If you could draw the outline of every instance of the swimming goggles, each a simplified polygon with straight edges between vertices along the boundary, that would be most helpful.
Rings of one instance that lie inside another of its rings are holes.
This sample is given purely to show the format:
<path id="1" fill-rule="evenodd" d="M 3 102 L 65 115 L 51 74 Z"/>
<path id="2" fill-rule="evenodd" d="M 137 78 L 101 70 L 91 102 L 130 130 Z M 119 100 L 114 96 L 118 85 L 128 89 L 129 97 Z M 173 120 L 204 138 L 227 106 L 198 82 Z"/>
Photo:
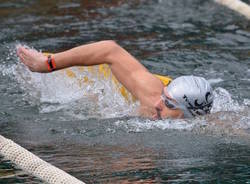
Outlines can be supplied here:
<path id="1" fill-rule="evenodd" d="M 174 109 L 174 110 L 178 108 L 178 107 L 177 103 L 173 101 L 174 100 L 165 95 L 164 90 L 162 90 L 161 98 L 163 101 L 166 107 L 170 109 Z"/>

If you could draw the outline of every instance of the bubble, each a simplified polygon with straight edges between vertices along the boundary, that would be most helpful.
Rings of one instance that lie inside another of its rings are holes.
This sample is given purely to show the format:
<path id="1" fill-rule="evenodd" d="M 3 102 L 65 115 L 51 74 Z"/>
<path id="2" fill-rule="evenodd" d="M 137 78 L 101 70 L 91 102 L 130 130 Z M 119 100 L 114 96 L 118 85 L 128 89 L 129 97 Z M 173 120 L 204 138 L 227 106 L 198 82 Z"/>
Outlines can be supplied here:
<path id="1" fill-rule="evenodd" d="M 2 74 L 5 75 L 12 76 L 18 83 L 25 93 L 24 98 L 34 104 L 38 105 L 41 113 L 49 113 L 57 111 L 64 111 L 67 116 L 71 116 L 80 119 L 84 119 L 96 116 L 99 118 L 107 118 L 125 116 L 136 111 L 134 110 L 138 105 L 136 101 L 132 103 L 125 100 L 119 91 L 121 84 L 114 83 L 112 75 L 106 77 L 102 76 L 98 73 L 100 69 L 98 66 L 88 67 L 74 67 L 46 74 L 42 73 L 36 73 L 29 71 L 23 63 L 17 62 L 18 63 L 6 68 L 0 65 L 2 69 Z M 18 59 L 15 55 L 15 59 L 18 60 Z"/>
<path id="2" fill-rule="evenodd" d="M 39 113 L 45 113 L 62 112 L 62 118 L 71 119 L 73 118 L 83 120 L 94 118 L 103 119 L 130 116 L 137 116 L 136 112 L 139 105 L 139 102 L 129 102 L 124 99 L 119 90 L 122 85 L 113 83 L 112 75 L 105 77 L 98 74 L 99 68 L 95 67 L 89 68 L 75 67 L 46 74 L 35 73 L 31 72 L 20 62 L 18 62 L 18 58 L 13 54 L 12 57 L 17 61 L 13 64 L 5 65 L 0 65 L 1 74 L 13 78 L 24 93 L 22 98 L 32 104 L 36 104 L 39 108 Z M 154 121 L 148 119 L 138 118 L 131 118 L 124 120 L 119 120 L 114 122 L 115 127 L 106 127 L 106 132 L 115 132 L 120 129 L 129 132 L 141 132 L 155 130 L 174 130 L 187 131 L 220 133 L 223 134 L 228 132 L 233 133 L 239 130 L 247 130 L 250 128 L 249 119 L 249 108 L 245 108 L 250 104 L 249 99 L 244 99 L 243 104 L 233 99 L 231 95 L 226 89 L 219 87 L 214 90 L 214 102 L 211 115 L 207 116 L 188 119 L 180 119 L 174 120 L 170 119 Z M 15 49 L 10 49 L 10 53 L 15 53 Z M 216 83 L 221 81 L 211 81 Z M 5 59 L 10 56 L 8 55 Z"/>
<path id="3" fill-rule="evenodd" d="M 243 106 L 240 106 L 238 102 L 232 99 L 231 95 L 227 90 L 220 87 L 219 87 L 214 90 L 214 100 L 213 107 L 211 111 L 213 113 L 221 111 L 239 111 L 243 110 Z"/>

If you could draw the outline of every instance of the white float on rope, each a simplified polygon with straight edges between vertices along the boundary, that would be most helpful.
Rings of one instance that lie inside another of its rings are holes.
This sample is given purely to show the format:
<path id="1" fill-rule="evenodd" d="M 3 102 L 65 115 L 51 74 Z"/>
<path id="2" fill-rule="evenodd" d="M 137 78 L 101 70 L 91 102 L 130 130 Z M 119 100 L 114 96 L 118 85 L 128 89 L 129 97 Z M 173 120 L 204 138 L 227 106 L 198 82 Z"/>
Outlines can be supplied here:
<path id="1" fill-rule="evenodd" d="M 83 182 L 70 175 L 64 171 L 59 169 L 52 165 L 44 161 L 32 153 L 15 143 L 9 139 L 7 139 L 4 137 L 0 135 L 0 155 L 2 155 L 5 159 L 9 160 L 13 163 L 18 167 L 29 173 L 34 176 L 35 176 L 49 184 L 84 184 Z"/>
<path id="2" fill-rule="evenodd" d="M 214 1 L 225 6 L 243 15 L 247 18 L 250 19 L 250 6 L 247 4 L 239 0 L 216 0 Z"/>

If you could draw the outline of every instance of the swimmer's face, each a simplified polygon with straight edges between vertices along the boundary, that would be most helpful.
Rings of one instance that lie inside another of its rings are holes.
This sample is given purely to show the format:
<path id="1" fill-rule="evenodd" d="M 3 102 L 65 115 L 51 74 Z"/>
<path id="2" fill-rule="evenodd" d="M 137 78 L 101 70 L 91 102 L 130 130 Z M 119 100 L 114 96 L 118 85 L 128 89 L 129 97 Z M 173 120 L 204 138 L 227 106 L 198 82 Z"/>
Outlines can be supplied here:
<path id="1" fill-rule="evenodd" d="M 156 103 L 155 107 L 157 114 L 157 119 L 175 118 L 183 118 L 184 116 L 184 114 L 182 110 L 178 109 L 177 104 L 176 106 L 176 101 L 172 99 L 171 98 L 168 94 L 166 90 L 163 90 L 162 93 L 161 97 L 157 103 Z"/>

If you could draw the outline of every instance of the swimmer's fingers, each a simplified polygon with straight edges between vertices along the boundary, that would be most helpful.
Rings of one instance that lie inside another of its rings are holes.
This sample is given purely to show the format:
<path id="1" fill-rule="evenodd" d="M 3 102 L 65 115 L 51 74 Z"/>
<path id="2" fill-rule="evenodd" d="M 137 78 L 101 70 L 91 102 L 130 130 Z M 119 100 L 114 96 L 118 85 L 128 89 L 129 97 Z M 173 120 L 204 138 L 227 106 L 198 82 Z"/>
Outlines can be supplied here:
<path id="1" fill-rule="evenodd" d="M 31 61 L 29 59 L 28 54 L 28 50 L 23 47 L 19 47 L 17 50 L 17 53 L 22 62 L 23 63 L 27 66 L 30 67 L 28 66 L 32 65 Z"/>
<path id="2" fill-rule="evenodd" d="M 22 54 L 18 54 L 18 56 L 22 63 L 23 62 L 25 65 L 25 59 L 23 55 Z"/>
<path id="3" fill-rule="evenodd" d="M 29 56 L 29 50 L 23 47 L 20 47 L 19 50 L 20 53 L 25 56 Z"/>
<path id="4" fill-rule="evenodd" d="M 26 65 L 32 72 L 38 72 L 42 73 L 43 72 L 48 72 L 48 69 L 45 61 L 47 60 L 47 57 L 33 49 L 26 48 L 22 46 L 21 46 L 17 48 L 17 53 L 22 63 Z"/>
<path id="5" fill-rule="evenodd" d="M 21 53 L 21 54 L 18 55 L 22 63 L 29 67 L 30 65 L 30 63 L 28 59 L 27 61 L 27 57 Z"/>
<path id="6" fill-rule="evenodd" d="M 17 52 L 16 52 L 18 57 L 21 57 L 21 46 L 18 46 L 17 48 Z"/>

